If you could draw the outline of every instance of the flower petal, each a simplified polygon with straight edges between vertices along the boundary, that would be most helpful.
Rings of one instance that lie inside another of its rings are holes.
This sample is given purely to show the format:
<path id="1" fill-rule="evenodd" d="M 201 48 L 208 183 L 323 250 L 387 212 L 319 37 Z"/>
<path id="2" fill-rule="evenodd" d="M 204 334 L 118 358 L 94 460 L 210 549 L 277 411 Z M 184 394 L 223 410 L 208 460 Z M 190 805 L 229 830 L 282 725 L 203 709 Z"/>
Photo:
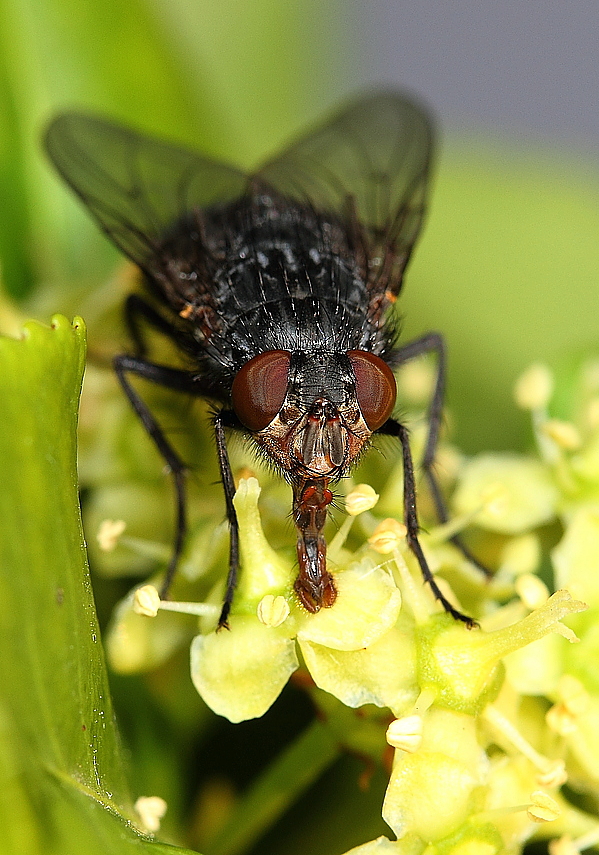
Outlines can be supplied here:
<path id="1" fill-rule="evenodd" d="M 338 650 L 356 650 L 367 647 L 376 641 L 396 623 L 401 607 L 401 595 L 391 575 L 380 566 L 374 565 L 370 559 L 365 559 L 334 575 L 338 596 L 333 608 L 322 609 L 315 615 L 302 615 L 299 625 L 298 639 L 313 642 Z"/>
<path id="2" fill-rule="evenodd" d="M 478 783 L 467 764 L 445 754 L 419 751 L 414 754 L 405 754 L 394 768 L 386 794 L 383 809 L 383 817 L 399 838 L 413 832 L 426 841 L 438 840 L 452 833 L 467 820 L 473 805 L 473 791 Z"/>
<path id="3" fill-rule="evenodd" d="M 508 534 L 518 534 L 551 520 L 555 514 L 555 507 L 558 497 L 558 492 L 547 469 L 538 461 L 514 454 L 483 454 L 468 462 L 463 468 L 458 486 L 453 498 L 453 507 L 459 515 L 477 512 L 475 522 L 484 528 Z"/>
<path id="4" fill-rule="evenodd" d="M 230 620 L 231 631 L 224 630 L 194 637 L 191 647 L 191 674 L 194 685 L 206 704 L 215 712 L 235 723 L 263 715 L 277 698 L 291 674 L 298 666 L 294 642 L 282 629 L 264 626 L 255 616 L 231 615 Z"/>
<path id="5" fill-rule="evenodd" d="M 396 628 L 392 628 L 366 649 L 347 651 L 336 650 L 304 640 L 299 642 L 304 659 L 313 679 L 319 687 L 335 696 L 345 704 L 353 708 L 370 703 L 383 707 L 388 707 L 399 716 L 418 695 L 414 644 L 410 636 Z"/>

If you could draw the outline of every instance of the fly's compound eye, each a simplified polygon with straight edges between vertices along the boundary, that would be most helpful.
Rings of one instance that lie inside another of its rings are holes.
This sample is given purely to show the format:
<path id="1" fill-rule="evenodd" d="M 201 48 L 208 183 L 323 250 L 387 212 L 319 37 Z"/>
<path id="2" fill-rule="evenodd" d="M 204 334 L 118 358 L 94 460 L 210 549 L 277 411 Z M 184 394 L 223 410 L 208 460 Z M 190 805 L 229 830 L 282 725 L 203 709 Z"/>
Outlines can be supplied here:
<path id="1" fill-rule="evenodd" d="M 347 355 L 351 363 L 356 381 L 356 395 L 359 406 L 366 423 L 371 431 L 375 431 L 387 421 L 394 407 L 396 399 L 396 381 L 390 368 L 382 359 L 373 354 L 359 350 L 349 351 Z"/>
<path id="2" fill-rule="evenodd" d="M 233 409 L 243 425 L 255 433 L 265 428 L 279 412 L 286 396 L 290 361 L 290 353 L 282 350 L 274 350 L 261 353 L 250 360 L 239 370 L 234 379 L 231 392 Z"/>

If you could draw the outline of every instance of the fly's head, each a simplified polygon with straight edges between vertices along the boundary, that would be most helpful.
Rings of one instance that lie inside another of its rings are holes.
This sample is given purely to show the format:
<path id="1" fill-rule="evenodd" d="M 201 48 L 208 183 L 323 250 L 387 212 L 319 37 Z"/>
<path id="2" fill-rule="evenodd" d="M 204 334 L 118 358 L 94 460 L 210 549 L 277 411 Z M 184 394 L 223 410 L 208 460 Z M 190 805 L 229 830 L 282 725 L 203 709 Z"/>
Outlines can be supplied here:
<path id="1" fill-rule="evenodd" d="M 373 433 L 387 420 L 395 404 L 396 386 L 392 371 L 383 360 L 371 353 L 360 351 L 341 353 L 316 352 L 310 353 L 275 350 L 261 353 L 246 363 L 236 376 L 232 388 L 232 403 L 237 416 L 252 433 L 257 442 L 284 472 L 292 483 L 302 483 L 315 478 L 337 479 L 343 476 L 358 458 Z"/>
<path id="2" fill-rule="evenodd" d="M 342 353 L 319 352 L 309 353 L 277 350 L 263 352 L 247 362 L 237 374 L 232 386 L 232 403 L 238 418 L 251 432 L 257 443 L 284 472 L 293 487 L 293 514 L 298 536 L 297 549 L 299 571 L 294 587 L 301 604 L 312 614 L 333 605 L 337 595 L 333 578 L 326 568 L 326 543 L 322 533 L 333 496 L 329 485 L 344 475 L 366 447 L 372 434 L 389 418 L 395 403 L 396 385 L 391 369 L 376 355 L 361 350 Z"/>

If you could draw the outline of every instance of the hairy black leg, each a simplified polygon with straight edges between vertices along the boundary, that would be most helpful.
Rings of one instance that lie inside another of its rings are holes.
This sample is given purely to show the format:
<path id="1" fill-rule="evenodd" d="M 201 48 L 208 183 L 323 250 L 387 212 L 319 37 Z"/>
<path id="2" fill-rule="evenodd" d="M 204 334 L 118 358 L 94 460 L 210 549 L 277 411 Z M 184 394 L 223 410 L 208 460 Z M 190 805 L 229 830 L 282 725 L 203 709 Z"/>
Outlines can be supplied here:
<path id="1" fill-rule="evenodd" d="M 216 414 L 214 422 L 216 445 L 222 483 L 224 491 L 227 515 L 230 528 L 230 546 L 229 569 L 224 600 L 218 624 L 219 628 L 228 627 L 228 619 L 235 590 L 237 585 L 239 564 L 239 526 L 233 500 L 235 492 L 235 486 L 228 456 L 224 427 L 241 428 L 240 424 L 232 411 L 223 410 Z"/>
<path id="2" fill-rule="evenodd" d="M 428 475 L 433 465 L 441 427 L 446 378 L 446 353 L 444 339 L 439 333 L 431 332 L 407 344 L 398 350 L 394 356 L 394 365 L 400 365 L 421 355 L 432 352 L 437 353 L 437 375 L 433 395 L 429 407 L 429 429 L 422 464 Z M 438 507 L 439 517 L 445 522 L 447 518 L 447 512 L 443 504 L 442 513 Z"/>
<path id="3" fill-rule="evenodd" d="M 198 384 L 194 382 L 191 375 L 185 372 L 152 363 L 137 357 L 121 355 L 114 358 L 114 368 L 123 389 L 144 427 L 167 464 L 172 475 L 175 489 L 176 501 L 176 527 L 173 551 L 161 589 L 161 597 L 165 598 L 173 579 L 182 550 L 187 526 L 186 518 L 185 465 L 166 438 L 162 429 L 159 425 L 148 407 L 129 382 L 126 375 L 131 373 L 162 386 L 177 391 L 195 394 L 201 394 Z"/>
<path id="4" fill-rule="evenodd" d="M 126 299 L 124 308 L 125 320 L 130 336 L 135 346 L 136 354 L 140 357 L 146 356 L 147 348 L 146 343 L 143 337 L 140 322 L 142 320 L 177 343 L 179 332 L 166 318 L 142 297 L 137 294 L 130 294 Z"/>
<path id="5" fill-rule="evenodd" d="M 438 333 L 431 332 L 399 349 L 394 356 L 394 365 L 396 366 L 426 353 L 433 352 L 437 354 L 437 376 L 428 414 L 429 425 L 427 439 L 421 465 L 428 483 L 439 520 L 444 524 L 449 518 L 447 507 L 434 470 L 434 464 L 442 420 L 446 377 L 446 351 L 443 337 Z M 454 535 L 449 539 L 463 554 L 466 558 L 488 577 L 493 575 L 492 571 L 480 562 L 462 542 L 458 535 Z M 380 432 L 387 433 L 384 425 Z"/>
<path id="6" fill-rule="evenodd" d="M 122 355 L 115 358 L 114 367 L 118 378 L 131 404 L 168 466 L 173 477 L 176 499 L 176 528 L 173 553 L 166 572 L 160 594 L 162 598 L 166 597 L 176 571 L 183 547 L 187 526 L 185 477 L 186 466 L 166 438 L 162 429 L 145 403 L 126 378 L 127 373 L 131 373 L 169 389 L 198 396 L 205 396 L 207 392 L 200 379 L 190 373 L 150 362 L 139 357 Z M 226 626 L 237 582 L 239 565 L 239 534 L 237 517 L 233 503 L 235 487 L 227 451 L 224 428 L 244 429 L 233 412 L 225 409 L 216 414 L 214 421 L 215 437 L 221 478 L 225 497 L 227 516 L 230 527 L 230 558 L 225 597 L 219 621 L 219 627 Z"/>
<path id="7" fill-rule="evenodd" d="M 424 579 L 429 585 L 435 597 L 442 605 L 444 609 L 456 619 L 464 622 L 470 627 L 476 626 L 476 622 L 468 616 L 455 609 L 443 594 L 438 586 L 426 560 L 418 538 L 419 528 L 417 514 L 414 472 L 407 428 L 391 418 L 386 424 L 388 428 L 387 433 L 398 437 L 402 447 L 402 451 L 404 478 L 404 513 L 408 544 L 418 561 Z"/>

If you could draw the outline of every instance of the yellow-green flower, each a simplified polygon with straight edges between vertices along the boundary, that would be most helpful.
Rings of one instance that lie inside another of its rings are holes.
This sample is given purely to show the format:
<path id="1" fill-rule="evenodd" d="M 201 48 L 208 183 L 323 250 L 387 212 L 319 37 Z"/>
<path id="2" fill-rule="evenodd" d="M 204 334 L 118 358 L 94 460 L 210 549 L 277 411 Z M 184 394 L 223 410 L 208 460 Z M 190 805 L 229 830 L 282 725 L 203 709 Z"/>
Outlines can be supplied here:
<path id="1" fill-rule="evenodd" d="M 362 484 L 347 496 L 348 516 L 329 543 L 328 564 L 339 592 L 335 605 L 312 616 L 300 607 L 293 592 L 294 560 L 288 548 L 274 549 L 264 532 L 258 506 L 260 487 L 255 477 L 242 477 L 234 500 L 239 522 L 242 571 L 228 630 L 215 630 L 224 583 L 215 581 L 199 603 L 160 603 L 154 589 L 137 591 L 136 609 L 158 616 L 152 621 L 133 611 L 133 594 L 119 607 L 109 638 L 110 659 L 122 670 L 138 670 L 164 660 L 185 638 L 191 641 L 191 680 L 212 710 L 236 722 L 261 715 L 272 705 L 295 670 L 305 669 L 320 692 L 312 690 L 313 699 L 338 740 L 379 760 L 385 755 L 385 731 L 395 754 L 382 814 L 397 839 L 378 838 L 351 851 L 356 855 L 395 853 L 399 855 L 475 855 L 518 851 L 533 836 L 559 837 L 562 850 L 569 840 L 592 840 L 597 827 L 591 809 L 599 803 L 599 629 L 599 383 L 580 389 L 572 418 L 556 418 L 550 411 L 553 378 L 548 370 L 538 366 L 519 382 L 518 401 L 531 412 L 537 454 L 484 454 L 468 460 L 445 444 L 438 455 L 451 463 L 444 488 L 452 490 L 453 518 L 442 526 L 428 521 L 431 505 L 420 491 L 421 543 L 438 583 L 459 608 L 479 620 L 480 628 L 470 629 L 443 613 L 435 602 L 406 543 L 401 511 L 402 471 L 398 463 L 377 490 Z M 448 539 L 471 524 L 478 529 L 477 549 L 498 571 L 488 583 Z M 197 554 L 204 569 L 217 554 L 224 562 L 225 526 L 208 517 L 199 528 Z M 588 813 L 573 807 L 560 791 L 566 781 L 588 799 Z M 175 608 L 199 615 L 199 626 L 181 628 Z M 186 573 L 190 590 L 201 578 L 188 555 Z M 359 720 L 339 715 L 339 701 L 349 709 L 362 708 Z M 262 510 L 267 527 L 274 506 L 271 493 Z M 558 590 L 550 596 L 550 560 Z M 416 432 L 416 446 L 423 443 L 422 431 Z"/>

